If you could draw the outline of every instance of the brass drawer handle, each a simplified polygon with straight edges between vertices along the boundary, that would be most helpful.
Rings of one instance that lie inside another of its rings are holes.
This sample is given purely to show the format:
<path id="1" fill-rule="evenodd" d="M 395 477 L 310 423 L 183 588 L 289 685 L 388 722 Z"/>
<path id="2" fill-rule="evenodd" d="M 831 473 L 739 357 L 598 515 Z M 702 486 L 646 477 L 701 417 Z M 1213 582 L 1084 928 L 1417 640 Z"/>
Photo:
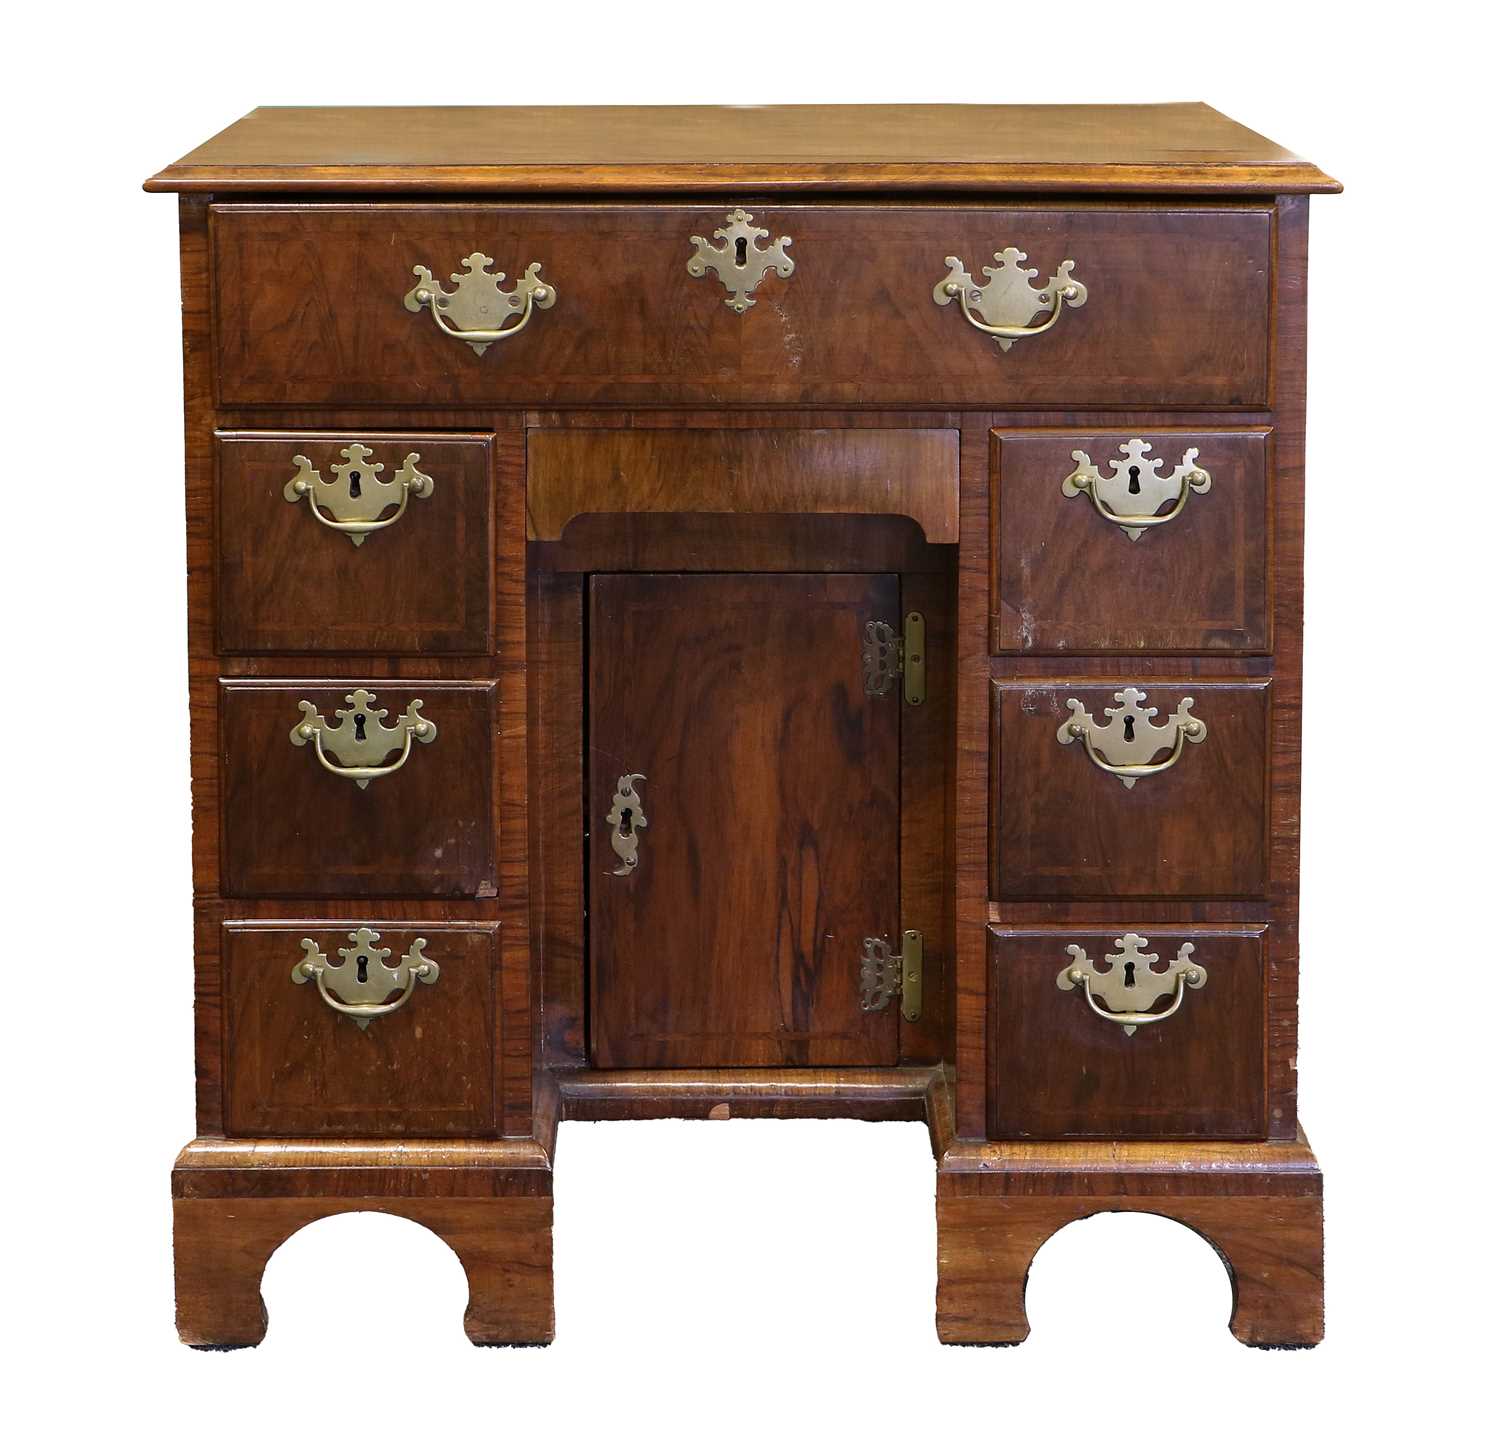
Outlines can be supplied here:
<path id="1" fill-rule="evenodd" d="M 1062 261 L 1044 289 L 1033 289 L 1029 280 L 1037 275 L 1037 269 L 1022 269 L 1018 264 L 1027 260 L 1026 254 L 1011 246 L 993 254 L 1000 266 L 981 269 L 989 280 L 982 288 L 976 285 L 960 258 L 949 256 L 944 261 L 950 272 L 933 288 L 933 300 L 942 307 L 958 299 L 965 319 L 979 331 L 994 338 L 1002 352 L 1008 351 L 1015 340 L 1036 337 L 1050 330 L 1058 321 L 1064 304 L 1077 309 L 1088 300 L 1086 285 L 1072 277 L 1073 260 Z M 1031 319 L 1044 310 L 1048 315 L 1044 322 L 1031 327 Z"/>
<path id="2" fill-rule="evenodd" d="M 292 981 L 298 985 L 313 980 L 324 1002 L 335 1011 L 350 1018 L 362 1032 L 373 1019 L 395 1012 L 408 1001 L 418 981 L 428 984 L 437 982 L 440 965 L 424 955 L 427 940 L 418 936 L 394 968 L 387 962 L 391 949 L 374 947 L 381 934 L 365 926 L 347 935 L 352 946 L 339 948 L 340 963 L 333 965 L 311 937 L 300 940 L 304 956 L 292 969 Z M 401 995 L 392 1002 L 385 1001 L 398 990 Z"/>
<path id="3" fill-rule="evenodd" d="M 1118 446 L 1125 459 L 1109 461 L 1110 474 L 1107 478 L 1083 450 L 1071 453 L 1077 467 L 1062 483 L 1062 493 L 1069 498 L 1086 493 L 1105 522 L 1119 527 L 1131 541 L 1138 540 L 1146 529 L 1172 521 L 1182 513 L 1190 491 L 1203 495 L 1212 487 L 1211 475 L 1196 463 L 1198 448 L 1188 448 L 1171 475 L 1163 479 L 1157 472 L 1163 461 L 1146 458 L 1152 445 L 1138 438 Z M 1165 514 L 1156 513 L 1163 504 L 1176 497 L 1172 508 Z"/>
<path id="4" fill-rule="evenodd" d="M 433 493 L 434 481 L 416 468 L 421 455 L 410 452 L 391 481 L 379 479 L 385 464 L 374 462 L 372 450 L 356 442 L 340 451 L 345 462 L 332 466 L 333 482 L 326 481 L 305 456 L 295 455 L 292 461 L 298 472 L 283 488 L 285 500 L 295 503 L 305 498 L 315 519 L 329 529 L 345 534 L 357 548 L 370 533 L 388 528 L 403 517 L 411 497 L 428 498 Z M 394 502 L 398 505 L 394 514 L 381 518 L 382 513 Z"/>
<path id="5" fill-rule="evenodd" d="M 366 789 L 370 781 L 399 771 L 408 760 L 414 741 L 429 744 L 436 738 L 437 726 L 419 714 L 423 701 L 415 697 L 393 726 L 385 725 L 386 707 L 374 707 L 375 694 L 361 688 L 344 697 L 351 709 L 335 710 L 338 725 L 331 728 L 309 700 L 297 702 L 304 718 L 291 730 L 290 741 L 297 747 L 312 742 L 319 764 L 333 775 L 353 780 L 358 788 Z M 392 751 L 401 752 L 395 761 L 385 764 Z"/>
<path id="6" fill-rule="evenodd" d="M 540 278 L 540 263 L 531 262 L 513 290 L 507 291 L 500 285 L 506 280 L 503 273 L 489 274 L 493 259 L 477 251 L 461 262 L 466 271 L 449 277 L 456 286 L 451 293 L 439 286 L 428 268 L 420 264 L 412 268 L 419 281 L 404 298 L 404 307 L 415 314 L 426 308 L 444 333 L 469 345 L 481 357 L 492 343 L 513 337 L 527 326 L 535 308 L 550 309 L 556 301 L 556 289 Z M 498 326 L 515 315 L 520 315 L 509 327 Z"/>
<path id="7" fill-rule="evenodd" d="M 604 819 L 611 829 L 610 844 L 622 864 L 611 871 L 613 876 L 628 876 L 637 867 L 639 860 L 639 843 L 637 832 L 649 825 L 634 783 L 646 780 L 644 775 L 636 773 L 619 776 L 611 808 Z"/>
<path id="8" fill-rule="evenodd" d="M 1166 1021 L 1180 1009 L 1186 988 L 1202 989 L 1207 980 L 1207 969 L 1191 961 L 1194 945 L 1185 941 L 1164 973 L 1151 968 L 1160 955 L 1141 951 L 1149 945 L 1147 938 L 1128 932 L 1114 942 L 1121 952 L 1104 956 L 1111 967 L 1102 973 L 1076 944 L 1067 945 L 1073 961 L 1059 974 L 1056 987 L 1067 992 L 1080 987 L 1090 1009 L 1100 1018 L 1123 1027 L 1126 1036 L 1133 1036 L 1138 1026 Z M 1167 1008 L 1156 1012 L 1148 1011 L 1168 992 L 1175 993 Z M 1095 997 L 1102 998 L 1107 1007 L 1101 1008 Z"/>
<path id="9" fill-rule="evenodd" d="M 1154 723 L 1157 707 L 1143 705 L 1146 693 L 1130 686 L 1113 694 L 1120 706 L 1104 708 L 1108 723 L 1099 725 L 1076 698 L 1065 701 L 1071 714 L 1057 731 L 1057 740 L 1066 746 L 1081 739 L 1089 759 L 1096 767 L 1115 776 L 1129 790 L 1138 779 L 1163 773 L 1177 763 L 1187 742 L 1199 743 L 1207 737 L 1206 724 L 1190 714 L 1194 698 L 1185 696 L 1163 726 Z M 1171 749 L 1167 759 L 1157 762 L 1151 759 L 1164 749 Z"/>

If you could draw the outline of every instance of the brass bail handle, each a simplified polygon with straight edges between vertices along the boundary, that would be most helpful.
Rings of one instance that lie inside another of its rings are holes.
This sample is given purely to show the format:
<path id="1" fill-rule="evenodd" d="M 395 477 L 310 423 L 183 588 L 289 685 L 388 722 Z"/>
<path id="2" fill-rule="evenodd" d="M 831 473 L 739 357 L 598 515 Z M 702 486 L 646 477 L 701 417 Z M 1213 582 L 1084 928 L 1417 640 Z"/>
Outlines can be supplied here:
<path id="1" fill-rule="evenodd" d="M 1160 1022 L 1173 1016 L 1183 1004 L 1185 988 L 1202 986 L 1201 970 L 1189 969 L 1177 974 L 1173 1000 L 1166 1009 L 1156 1012 L 1143 1012 L 1137 1011 L 1115 1012 L 1102 1008 L 1090 990 L 1086 975 L 1075 969 L 1069 974 L 1073 985 L 1084 988 L 1084 998 L 1092 1012 L 1102 1019 L 1126 1027 L 1128 1032 L 1141 1025 Z"/>
<path id="2" fill-rule="evenodd" d="M 977 285 L 961 259 L 953 255 L 944 259 L 949 272 L 934 286 L 933 299 L 941 307 L 957 300 L 966 321 L 980 332 L 993 338 L 1002 352 L 1009 351 L 1015 341 L 1040 336 L 1056 326 L 1064 307 L 1081 308 L 1088 299 L 1088 288 L 1072 275 L 1074 260 L 1063 260 L 1042 289 L 1030 285 L 1039 270 L 1021 267 L 1028 254 L 1007 246 L 993 255 L 999 266 L 981 269 L 988 280 L 983 287 Z M 1032 319 L 1045 312 L 1045 320 L 1035 324 Z"/>
<path id="3" fill-rule="evenodd" d="M 1213 487 L 1208 471 L 1197 463 L 1198 449 L 1189 447 L 1172 473 L 1164 478 L 1159 472 L 1163 461 L 1147 457 L 1152 446 L 1142 439 L 1132 439 L 1118 447 L 1124 458 L 1108 461 L 1109 474 L 1094 465 L 1088 453 L 1076 449 L 1072 454 L 1075 466 L 1060 486 L 1065 497 L 1088 496 L 1101 519 L 1121 529 L 1130 541 L 1137 541 L 1147 529 L 1171 522 L 1181 515 L 1190 493 L 1205 494 Z M 1170 500 L 1173 506 L 1165 513 L 1156 512 Z"/>
<path id="4" fill-rule="evenodd" d="M 305 499 L 315 520 L 321 525 L 345 536 L 358 548 L 369 535 L 393 526 L 404 516 L 411 498 L 425 499 L 433 495 L 434 481 L 417 468 L 421 454 L 411 452 L 391 480 L 381 479 L 386 465 L 375 461 L 371 448 L 354 442 L 340 451 L 344 462 L 332 466 L 333 480 L 327 480 L 305 455 L 293 455 L 292 462 L 298 472 L 283 487 L 283 497 L 293 504 Z M 383 514 L 393 502 L 397 507 L 392 515 Z"/>
<path id="5" fill-rule="evenodd" d="M 325 1005 L 353 1021 L 356 1027 L 365 1031 L 373 1020 L 394 1013 L 408 1002 L 418 982 L 434 984 L 440 975 L 439 965 L 425 955 L 426 939 L 418 936 L 395 966 L 389 964 L 390 949 L 376 946 L 382 934 L 364 925 L 348 935 L 349 945 L 338 950 L 339 963 L 334 964 L 311 937 L 300 940 L 303 956 L 290 972 L 295 985 L 313 981 Z M 387 1002 L 395 991 L 400 996 Z"/>
<path id="6" fill-rule="evenodd" d="M 1165 971 L 1154 970 L 1159 954 L 1146 952 L 1149 939 L 1129 931 L 1114 941 L 1118 952 L 1104 955 L 1109 970 L 1100 971 L 1076 943 L 1066 946 L 1072 961 L 1058 974 L 1057 987 L 1065 992 L 1080 988 L 1091 1012 L 1103 1020 L 1121 1026 L 1126 1036 L 1133 1036 L 1139 1026 L 1160 1023 L 1176 1014 L 1182 1005 L 1186 988 L 1201 989 L 1208 979 L 1207 969 L 1192 960 L 1195 944 L 1185 941 Z M 1156 1011 L 1152 1006 L 1170 991 L 1173 995 L 1168 1007 Z"/>
<path id="7" fill-rule="evenodd" d="M 512 290 L 504 289 L 505 274 L 488 272 L 494 259 L 476 251 L 462 261 L 463 271 L 449 276 L 455 287 L 450 292 L 436 282 L 431 271 L 420 263 L 411 269 L 419 280 L 402 301 L 409 312 L 428 311 L 442 332 L 470 346 L 481 357 L 491 344 L 510 339 L 527 327 L 535 309 L 549 310 L 556 303 L 556 289 L 540 277 L 540 263 L 531 262 Z"/>
<path id="8" fill-rule="evenodd" d="M 311 702 L 304 700 L 297 702 L 303 718 L 289 733 L 293 746 L 313 745 L 318 764 L 332 775 L 352 781 L 363 791 L 371 781 L 400 771 L 408 761 L 414 743 L 430 744 L 437 736 L 436 724 L 420 715 L 423 700 L 414 697 L 392 726 L 385 725 L 386 708 L 375 706 L 376 695 L 360 687 L 345 697 L 349 709 L 336 710 L 337 726 L 331 726 Z M 390 753 L 399 751 L 396 761 L 389 761 Z"/>
<path id="9" fill-rule="evenodd" d="M 1113 695 L 1118 705 L 1105 708 L 1106 722 L 1101 725 L 1076 698 L 1065 701 L 1070 714 L 1056 731 L 1056 738 L 1064 747 L 1081 740 L 1091 765 L 1113 776 L 1131 790 L 1138 780 L 1162 774 L 1177 764 L 1187 744 L 1203 742 L 1207 735 L 1207 724 L 1192 715 L 1193 697 L 1183 697 L 1164 725 L 1156 724 L 1157 707 L 1145 705 L 1146 691 L 1127 686 Z M 1155 759 L 1163 749 L 1170 753 L 1163 761 Z"/>

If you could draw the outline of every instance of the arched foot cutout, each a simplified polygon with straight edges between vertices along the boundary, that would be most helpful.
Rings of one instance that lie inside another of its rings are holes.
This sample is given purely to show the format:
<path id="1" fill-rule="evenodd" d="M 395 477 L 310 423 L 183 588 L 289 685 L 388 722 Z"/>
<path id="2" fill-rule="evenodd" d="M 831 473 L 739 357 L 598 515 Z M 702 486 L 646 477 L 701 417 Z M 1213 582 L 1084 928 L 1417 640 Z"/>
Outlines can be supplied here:
<path id="1" fill-rule="evenodd" d="M 470 1199 L 405 1197 L 183 1198 L 173 1200 L 178 1334 L 183 1342 L 200 1349 L 228 1350 L 259 1345 L 269 1324 L 259 1286 L 271 1254 L 296 1231 L 323 1217 L 357 1211 L 382 1212 L 413 1220 L 439 1236 L 456 1253 L 468 1280 L 469 1300 L 464 1319 L 465 1333 L 476 1346 L 549 1344 L 553 1336 L 553 1305 L 550 1195 Z"/>
<path id="2" fill-rule="evenodd" d="M 1030 1267 L 1039 1248 L 1064 1225 L 1100 1212 L 1139 1211 L 1165 1216 L 1197 1232 L 1214 1247 L 1229 1273 L 1235 1299 L 1229 1329 L 1244 1344 L 1270 1349 L 1315 1346 L 1323 1336 L 1323 1236 L 1321 1195 L 1082 1196 L 1014 1195 L 940 1195 L 938 1202 L 938 1334 L 948 1344 L 1016 1345 L 1030 1334 L 1024 1298 Z"/>

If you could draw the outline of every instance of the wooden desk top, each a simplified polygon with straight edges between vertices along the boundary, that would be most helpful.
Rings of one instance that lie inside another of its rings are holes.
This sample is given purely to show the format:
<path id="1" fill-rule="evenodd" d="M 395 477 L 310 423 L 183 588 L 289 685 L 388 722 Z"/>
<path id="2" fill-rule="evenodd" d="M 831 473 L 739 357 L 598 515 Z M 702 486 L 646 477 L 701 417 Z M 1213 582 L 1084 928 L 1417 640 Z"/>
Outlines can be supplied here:
<path id="1" fill-rule="evenodd" d="M 1151 105 L 912 105 L 732 107 L 260 107 L 145 183 L 147 191 L 316 193 L 354 191 L 396 194 L 744 192 L 750 190 L 1055 193 L 1114 192 L 1245 194 L 1337 192 L 1341 186 L 1314 166 L 1200 102 Z"/>

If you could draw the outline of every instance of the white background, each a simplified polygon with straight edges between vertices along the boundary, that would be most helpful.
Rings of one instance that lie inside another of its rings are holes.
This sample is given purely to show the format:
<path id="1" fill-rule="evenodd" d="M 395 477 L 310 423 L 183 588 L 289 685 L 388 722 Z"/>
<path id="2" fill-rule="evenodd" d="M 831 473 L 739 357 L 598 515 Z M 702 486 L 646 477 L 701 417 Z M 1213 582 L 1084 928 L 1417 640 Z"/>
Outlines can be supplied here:
<path id="1" fill-rule="evenodd" d="M 1494 1349 L 1493 1089 L 1495 653 L 1491 642 L 1496 498 L 1493 87 L 1475 7 L 1158 4 L 988 6 L 764 4 L 262 4 L 25 8 L 9 18 L 5 113 L 3 574 L 7 951 L 0 1045 L 5 1113 L 3 1429 L 17 1448 L 132 1438 L 151 1447 L 447 1447 L 463 1437 L 507 1445 L 688 1447 L 992 1445 L 1208 1447 L 1473 1443 Z M 1319 163 L 1349 189 L 1312 205 L 1301 1114 L 1327 1173 L 1328 1342 L 1310 1353 L 1256 1353 L 1230 1338 L 1228 1282 L 1206 1243 L 1167 1221 L 1120 1215 L 1072 1226 L 1042 1250 L 1030 1284 L 1031 1340 L 1019 1350 L 941 1349 L 933 1336 L 933 1173 L 922 1127 L 746 1122 L 563 1127 L 556 1181 L 557 1343 L 546 1351 L 471 1350 L 459 1329 L 465 1281 L 447 1248 L 415 1225 L 369 1215 L 311 1226 L 274 1257 L 264 1283 L 272 1326 L 263 1349 L 216 1357 L 179 1347 L 172 1326 L 167 1169 L 192 1128 L 181 411 L 174 200 L 140 193 L 141 179 L 259 103 L 1138 101 L 1203 99 Z"/>

